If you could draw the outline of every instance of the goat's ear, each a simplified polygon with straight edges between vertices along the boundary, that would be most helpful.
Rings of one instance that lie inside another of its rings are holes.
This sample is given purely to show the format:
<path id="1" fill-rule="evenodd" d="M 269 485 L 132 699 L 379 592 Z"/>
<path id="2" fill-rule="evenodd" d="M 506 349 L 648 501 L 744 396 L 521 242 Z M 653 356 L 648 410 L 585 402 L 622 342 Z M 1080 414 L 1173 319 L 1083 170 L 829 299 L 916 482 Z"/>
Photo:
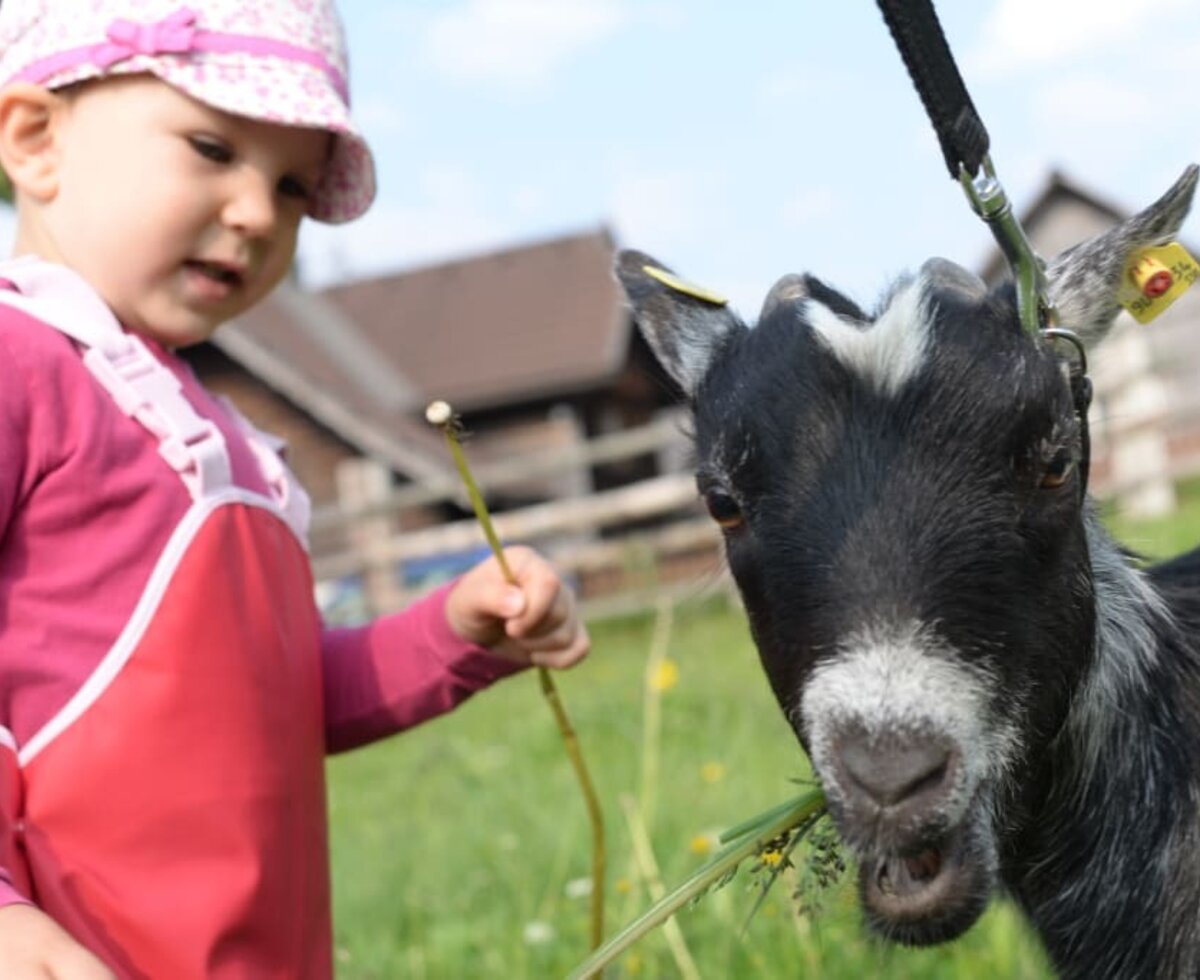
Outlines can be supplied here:
<path id="1" fill-rule="evenodd" d="M 714 359 L 734 332 L 746 328 L 741 320 L 731 312 L 723 300 L 687 285 L 675 278 L 671 270 L 644 253 L 625 249 L 617 257 L 616 274 L 625 291 L 636 322 L 664 369 L 678 383 L 689 399 L 694 397 Z"/>
<path id="2" fill-rule="evenodd" d="M 1050 262 L 1047 271 L 1049 298 L 1061 325 L 1076 332 L 1087 344 L 1095 343 L 1107 333 L 1120 311 L 1117 295 L 1127 266 L 1132 256 L 1140 250 L 1172 240 L 1189 210 L 1197 184 L 1198 168 L 1193 163 L 1158 201 L 1105 233 L 1068 249 Z"/>

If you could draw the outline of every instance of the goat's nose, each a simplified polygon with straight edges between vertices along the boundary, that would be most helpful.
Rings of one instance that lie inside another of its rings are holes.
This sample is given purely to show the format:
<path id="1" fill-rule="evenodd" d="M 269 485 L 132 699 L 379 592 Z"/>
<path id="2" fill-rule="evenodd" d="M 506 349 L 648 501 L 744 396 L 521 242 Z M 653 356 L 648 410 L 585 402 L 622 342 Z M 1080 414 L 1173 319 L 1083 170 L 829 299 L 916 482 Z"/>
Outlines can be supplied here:
<path id="1" fill-rule="evenodd" d="M 949 741 L 938 737 L 896 737 L 872 738 L 865 734 L 853 734 L 842 739 L 838 747 L 838 755 L 846 778 L 844 787 L 849 794 L 864 797 L 880 809 L 903 805 L 919 807 L 926 803 L 931 804 L 942 798 L 955 777 L 957 753 Z"/>

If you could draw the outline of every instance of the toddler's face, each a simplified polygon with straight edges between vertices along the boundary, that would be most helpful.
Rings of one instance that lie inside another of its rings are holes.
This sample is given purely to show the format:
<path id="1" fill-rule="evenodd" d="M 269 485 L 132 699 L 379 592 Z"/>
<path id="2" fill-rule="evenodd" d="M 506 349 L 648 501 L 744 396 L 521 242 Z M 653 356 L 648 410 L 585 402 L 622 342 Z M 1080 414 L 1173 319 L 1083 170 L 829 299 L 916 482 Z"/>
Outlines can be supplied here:
<path id="1" fill-rule="evenodd" d="M 151 76 L 140 75 L 92 83 L 67 96 L 68 104 L 61 126 L 58 193 L 43 209 L 39 250 L 79 271 L 106 300 L 127 328 L 173 347 L 206 340 L 218 326 L 261 300 L 285 275 L 293 261 L 299 225 L 329 154 L 331 135 L 323 131 L 267 124 L 212 109 Z"/>

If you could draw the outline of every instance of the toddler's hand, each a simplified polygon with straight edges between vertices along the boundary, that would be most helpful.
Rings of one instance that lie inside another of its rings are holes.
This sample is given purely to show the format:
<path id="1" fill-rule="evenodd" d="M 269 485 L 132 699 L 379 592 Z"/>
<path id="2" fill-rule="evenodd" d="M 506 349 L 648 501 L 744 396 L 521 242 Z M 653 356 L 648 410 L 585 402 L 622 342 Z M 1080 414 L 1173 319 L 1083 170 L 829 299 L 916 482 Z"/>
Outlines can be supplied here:
<path id="1" fill-rule="evenodd" d="M 507 583 L 495 557 L 488 558 L 462 576 L 447 597 L 446 614 L 451 629 L 463 639 L 489 648 L 495 653 L 512 660 L 544 667 L 567 668 L 579 662 L 589 651 L 589 638 L 576 613 L 574 598 L 553 568 L 532 549 L 516 546 L 505 550 L 506 560 L 517 581 L 517 587 Z"/>
<path id="2" fill-rule="evenodd" d="M 115 975 L 48 916 L 33 906 L 17 904 L 0 907 L 0 975 L 7 980 L 116 980 Z"/>

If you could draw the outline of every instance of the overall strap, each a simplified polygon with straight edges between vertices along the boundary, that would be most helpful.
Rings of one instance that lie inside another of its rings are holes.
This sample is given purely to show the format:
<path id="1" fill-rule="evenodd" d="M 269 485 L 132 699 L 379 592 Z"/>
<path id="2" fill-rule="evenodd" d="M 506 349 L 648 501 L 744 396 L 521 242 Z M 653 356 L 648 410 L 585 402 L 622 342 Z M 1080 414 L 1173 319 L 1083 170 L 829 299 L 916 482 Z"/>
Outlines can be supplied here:
<path id="1" fill-rule="evenodd" d="M 231 469 L 223 435 L 214 423 L 200 416 L 184 396 L 180 381 L 160 362 L 137 336 L 124 332 L 112 312 L 86 281 L 68 268 L 29 257 L 0 262 L 0 279 L 9 280 L 20 292 L 0 288 L 0 301 L 45 323 L 76 341 L 83 349 L 83 363 L 99 383 L 109 392 L 120 410 L 140 423 L 157 438 L 159 454 L 179 476 L 195 501 L 231 486 Z"/>
<path id="2" fill-rule="evenodd" d="M 310 498 L 291 469 L 284 461 L 284 452 L 287 446 L 286 440 L 257 428 L 241 412 L 228 397 L 217 395 L 216 400 L 221 403 L 246 440 L 257 462 L 260 473 L 266 482 L 271 497 L 300 542 L 307 550 L 311 523 L 312 506 Z"/>

